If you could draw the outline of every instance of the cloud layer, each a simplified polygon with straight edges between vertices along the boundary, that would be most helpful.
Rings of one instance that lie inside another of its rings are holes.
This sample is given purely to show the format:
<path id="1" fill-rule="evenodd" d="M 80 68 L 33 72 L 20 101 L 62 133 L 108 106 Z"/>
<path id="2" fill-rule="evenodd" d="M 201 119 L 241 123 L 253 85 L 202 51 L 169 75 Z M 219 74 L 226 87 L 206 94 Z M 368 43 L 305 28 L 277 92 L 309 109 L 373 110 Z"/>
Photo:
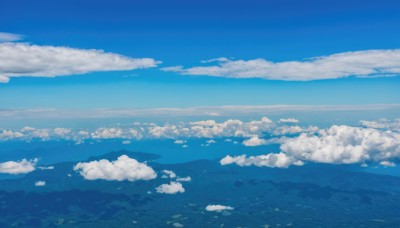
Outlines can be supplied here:
<path id="1" fill-rule="evenodd" d="M 250 137 L 271 130 L 274 125 L 273 121 L 265 117 L 258 120 L 254 120 L 246 122 L 236 119 L 231 119 L 221 122 L 217 122 L 214 120 L 209 120 L 193 122 L 179 122 L 174 124 L 168 123 L 163 125 L 159 125 L 154 123 L 145 123 L 137 122 L 124 126 L 119 125 L 114 127 L 103 127 L 89 130 L 85 129 L 53 128 L 55 129 L 25 127 L 21 129 L 17 130 L 0 129 L 0 141 L 13 140 L 23 140 L 27 141 L 36 140 L 58 140 L 60 139 L 74 141 L 78 143 L 82 143 L 86 140 L 97 140 L 110 139 L 139 140 L 143 138 L 149 138 L 153 139 L 164 138 L 170 139 L 187 138 L 207 138 L 230 137 Z M 175 140 L 175 143 L 180 143 L 184 144 L 186 140 Z M 208 140 L 207 144 L 215 143 L 215 140 Z"/>
<path id="2" fill-rule="evenodd" d="M 0 73 L 0 82 L 7 83 L 11 77 L 31 76 L 29 77 L 52 77 L 73 75 L 99 71 L 108 71 L 131 70 L 143 68 L 155 67 L 158 63 L 154 59 L 148 58 L 132 58 L 112 53 L 108 53 L 101 50 L 96 50 L 92 49 L 88 50 L 65 47 L 45 46 L 33 45 L 25 43 L 0 43 Z"/>
<path id="3" fill-rule="evenodd" d="M 374 104 L 372 105 L 277 105 L 255 106 L 200 106 L 181 108 L 157 108 L 139 109 L 135 108 L 129 109 L 65 109 L 45 108 L 23 109 L 0 109 L 0 119 L 23 119 L 29 116 L 32 118 L 42 118 L 46 119 L 55 118 L 106 118 L 129 117 L 158 117 L 163 116 L 170 117 L 193 116 L 239 116 L 262 115 L 267 115 L 279 113 L 298 112 L 307 112 L 307 113 L 323 111 L 360 111 L 383 110 L 387 111 L 400 109 L 400 104 Z"/>
<path id="4" fill-rule="evenodd" d="M 157 175 L 153 169 L 145 164 L 140 162 L 125 155 L 121 155 L 118 159 L 114 161 L 110 161 L 103 159 L 98 161 L 84 162 L 80 162 L 74 166 L 74 170 L 79 172 L 85 179 L 92 180 L 97 180 L 97 179 L 121 181 L 128 180 L 126 181 L 148 180 L 153 179 L 157 177 Z"/>
<path id="5" fill-rule="evenodd" d="M 232 78 L 259 78 L 272 80 L 301 81 L 344 78 L 352 76 L 359 77 L 374 77 L 397 76 L 400 72 L 400 49 L 393 49 L 391 50 L 370 50 L 340 53 L 326 56 L 322 56 L 300 61 L 272 62 L 264 59 L 242 60 L 230 60 L 226 58 L 220 58 L 204 62 L 205 63 L 218 63 L 205 66 L 197 66 L 189 68 L 184 68 L 181 66 L 163 68 L 164 71 L 178 72 L 183 75 L 197 75 L 221 77 Z"/>

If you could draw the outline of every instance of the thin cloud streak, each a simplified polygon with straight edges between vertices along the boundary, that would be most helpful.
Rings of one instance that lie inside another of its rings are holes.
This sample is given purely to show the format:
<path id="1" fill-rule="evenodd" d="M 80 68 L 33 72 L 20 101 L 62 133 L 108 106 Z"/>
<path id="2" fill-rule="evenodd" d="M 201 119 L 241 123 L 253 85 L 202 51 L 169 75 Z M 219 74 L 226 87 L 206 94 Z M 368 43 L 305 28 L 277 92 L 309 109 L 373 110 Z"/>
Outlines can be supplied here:
<path id="1" fill-rule="evenodd" d="M 400 108 L 400 104 L 377 104 L 375 105 L 277 105 L 255 106 L 201 106 L 181 108 L 166 108 L 130 109 L 90 109 L 86 110 L 80 109 L 64 109 L 48 108 L 26 109 L 0 109 L 0 119 L 29 119 L 52 118 L 68 119 L 73 118 L 106 118 L 129 117 L 143 117 L 182 116 L 217 116 L 242 115 L 257 114 L 259 115 L 275 113 L 280 113 L 290 111 L 308 112 L 327 111 L 360 111 L 383 110 L 395 109 Z"/>

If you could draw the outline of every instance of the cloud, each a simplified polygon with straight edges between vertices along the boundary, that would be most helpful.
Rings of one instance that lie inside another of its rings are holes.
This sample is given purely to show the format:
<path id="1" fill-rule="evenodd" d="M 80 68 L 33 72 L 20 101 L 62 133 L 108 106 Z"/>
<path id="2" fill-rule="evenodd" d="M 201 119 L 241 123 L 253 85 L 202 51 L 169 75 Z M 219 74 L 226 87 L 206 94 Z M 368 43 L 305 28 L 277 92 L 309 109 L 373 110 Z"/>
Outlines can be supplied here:
<path id="1" fill-rule="evenodd" d="M 56 167 L 52 166 L 46 166 L 48 167 L 44 166 L 38 166 L 40 167 L 36 167 L 40 170 L 52 170 Z"/>
<path id="2" fill-rule="evenodd" d="M 250 139 L 244 140 L 242 144 L 246 146 L 252 146 L 250 147 L 256 146 L 265 145 L 267 144 L 267 140 L 263 139 L 260 139 L 259 136 L 255 135 L 256 136 L 252 136 Z"/>
<path id="3" fill-rule="evenodd" d="M 176 180 L 176 181 L 181 182 L 190 182 L 191 181 L 191 177 L 189 176 L 187 177 L 178 177 Z"/>
<path id="4" fill-rule="evenodd" d="M 381 131 L 376 129 L 368 128 L 351 127 L 344 125 L 339 126 L 333 125 L 328 129 L 319 131 L 317 135 L 311 135 L 304 133 L 297 137 L 288 139 L 280 146 L 281 151 L 294 158 L 304 161 L 308 161 L 324 163 L 344 164 L 359 163 L 367 161 L 372 161 L 376 162 L 385 161 L 399 157 L 400 153 L 400 134 L 390 131 Z"/>
<path id="5" fill-rule="evenodd" d="M 24 137 L 24 134 L 20 132 L 16 131 L 6 130 L 0 130 L 0 139 L 6 140 L 11 139 L 16 139 Z"/>
<path id="6" fill-rule="evenodd" d="M 25 159 L 20 160 L 22 161 L 16 161 L 18 162 L 13 161 L 9 161 L 1 163 L 0 164 L 0 173 L 13 174 L 25 174 L 31 172 L 35 170 L 36 163 L 38 162 L 38 159 L 29 160 Z"/>
<path id="7" fill-rule="evenodd" d="M 208 211 L 213 212 L 221 212 L 225 210 L 234 210 L 234 208 L 230 206 L 218 205 L 207 205 L 205 209 Z"/>
<path id="8" fill-rule="evenodd" d="M 254 121 L 244 122 L 240 120 L 230 119 L 223 122 L 219 123 L 214 120 L 209 120 L 185 123 L 175 124 L 167 124 L 162 126 L 154 125 L 154 124 L 148 128 L 149 135 L 155 138 L 173 138 L 188 137 L 203 138 L 226 137 L 234 136 L 237 137 L 249 137 L 260 132 L 268 130 L 272 127 L 272 121 L 266 117 L 264 117 L 260 120 Z"/>
<path id="9" fill-rule="evenodd" d="M 386 167 L 394 167 L 397 165 L 393 162 L 385 161 L 381 161 L 379 164 Z"/>
<path id="10" fill-rule="evenodd" d="M 169 194 L 184 193 L 185 191 L 181 183 L 172 181 L 168 184 L 163 184 L 157 187 L 156 190 L 159 193 Z"/>
<path id="11" fill-rule="evenodd" d="M 53 77 L 74 75 L 100 71 L 111 71 L 130 70 L 154 67 L 159 63 L 152 58 L 132 58 L 112 53 L 108 53 L 101 50 L 87 49 L 81 49 L 65 47 L 45 46 L 33 45 L 26 43 L 0 43 L 0 73 L 0 82 L 8 82 L 9 78 L 26 76 L 33 77 Z"/>
<path id="12" fill-rule="evenodd" d="M 299 121 L 299 120 L 292 118 L 289 118 L 285 119 L 280 119 L 279 122 L 284 123 L 298 123 Z"/>
<path id="13" fill-rule="evenodd" d="M 0 42 L 11 42 L 21 40 L 23 39 L 23 36 L 18 34 L 8 33 L 0 32 Z"/>
<path id="14" fill-rule="evenodd" d="M 141 163 L 134 159 L 130 158 L 126 155 L 121 155 L 118 159 L 114 161 L 110 161 L 103 159 L 98 161 L 84 162 L 80 162 L 74 166 L 74 170 L 79 172 L 85 179 L 90 180 L 97 180 L 97 179 L 121 181 L 127 180 L 129 181 L 146 180 L 150 180 L 158 177 L 154 170 L 145 163 Z"/>
<path id="15" fill-rule="evenodd" d="M 389 120 L 385 119 L 380 119 L 378 120 L 372 121 L 368 121 L 364 120 L 360 121 L 360 124 L 363 126 L 370 128 L 380 129 L 384 129 L 393 131 L 400 132 L 400 119 Z"/>
<path id="16" fill-rule="evenodd" d="M 400 49 L 390 49 L 388 50 L 367 50 L 363 51 L 347 52 L 317 57 L 300 61 L 296 61 L 274 62 L 263 59 L 243 60 L 214 59 L 211 63 L 216 62 L 217 64 L 187 68 L 180 66 L 161 68 L 165 71 L 177 72 L 183 75 L 199 75 L 232 78 L 259 78 L 271 80 L 303 81 L 344 78 L 352 76 L 370 78 L 375 77 L 398 76 L 400 72 Z"/>
<path id="17" fill-rule="evenodd" d="M 175 139 L 174 144 L 185 144 L 186 142 L 186 140 L 176 140 Z"/>
<path id="18" fill-rule="evenodd" d="M 35 182 L 35 184 L 36 187 L 41 187 L 46 185 L 46 182 L 44 181 L 39 181 Z"/>
<path id="19" fill-rule="evenodd" d="M 297 126 L 282 126 L 275 129 L 274 128 L 273 134 L 276 135 L 281 135 L 294 134 L 302 132 L 304 130 L 301 127 Z"/>
<path id="20" fill-rule="evenodd" d="M 171 178 L 171 179 L 176 177 L 176 175 L 173 171 L 167 170 L 165 170 L 161 171 L 167 175 L 163 175 L 162 178 Z"/>
<path id="21" fill-rule="evenodd" d="M 280 153 L 276 154 L 274 153 L 270 153 L 270 154 L 255 156 L 246 157 L 246 155 L 244 155 L 233 157 L 229 156 L 229 155 L 220 160 L 220 164 L 222 165 L 226 165 L 235 164 L 241 166 L 250 166 L 254 165 L 259 167 L 282 168 L 286 168 L 290 166 L 291 165 L 295 165 L 300 166 L 304 163 L 298 160 L 297 160 L 292 157 L 288 156 L 284 153 Z"/>
<path id="22" fill-rule="evenodd" d="M 170 117 L 193 116 L 213 116 L 209 113 L 218 113 L 219 116 L 250 116 L 255 114 L 260 115 L 266 115 L 279 113 L 296 112 L 303 112 L 305 113 L 325 111 L 361 111 L 382 110 L 386 111 L 399 108 L 400 104 L 375 104 L 373 105 L 277 105 L 255 106 L 199 106 L 183 108 L 167 108 L 129 109 L 63 109 L 47 108 L 25 109 L 0 109 L 0 119 L 25 119 L 27 115 L 31 118 L 45 119 L 62 118 L 101 118 L 134 117 Z"/>

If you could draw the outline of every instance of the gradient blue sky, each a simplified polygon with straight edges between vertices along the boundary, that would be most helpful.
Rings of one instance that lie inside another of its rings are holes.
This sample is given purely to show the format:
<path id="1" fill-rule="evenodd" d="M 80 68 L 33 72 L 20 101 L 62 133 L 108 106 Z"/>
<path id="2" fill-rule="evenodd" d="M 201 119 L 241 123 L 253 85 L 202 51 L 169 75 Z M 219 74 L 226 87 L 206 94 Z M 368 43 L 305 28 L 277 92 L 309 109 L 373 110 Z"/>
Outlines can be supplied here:
<path id="1" fill-rule="evenodd" d="M 289 61 L 344 52 L 377 49 L 400 49 L 400 1 L 384 1 L 368 0 L 358 1 L 296 0 L 238 1 L 169 1 L 161 0 L 139 1 L 120 1 L 42 0 L 3 0 L 0 4 L 0 31 L 24 35 L 22 42 L 42 45 L 65 46 L 84 49 L 99 49 L 132 57 L 149 57 L 163 62 L 159 67 L 180 65 L 197 66 L 200 61 L 220 57 L 229 57 L 237 59 L 250 59 L 263 58 L 272 61 Z M 183 76 L 173 72 L 164 72 L 154 68 L 133 71 L 101 72 L 69 77 L 45 78 L 12 78 L 9 83 L 0 84 L 0 108 L 125 108 L 148 107 L 187 107 L 192 106 L 297 104 L 304 105 L 369 104 L 400 104 L 400 78 L 350 78 L 301 82 L 254 79 L 237 79 Z"/>

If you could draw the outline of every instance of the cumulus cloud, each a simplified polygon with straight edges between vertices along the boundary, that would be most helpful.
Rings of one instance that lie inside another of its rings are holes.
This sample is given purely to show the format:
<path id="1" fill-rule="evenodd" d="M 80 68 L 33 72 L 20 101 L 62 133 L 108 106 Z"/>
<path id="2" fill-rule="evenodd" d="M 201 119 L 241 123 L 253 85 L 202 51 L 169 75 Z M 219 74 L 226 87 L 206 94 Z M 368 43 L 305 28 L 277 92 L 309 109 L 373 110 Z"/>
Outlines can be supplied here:
<path id="1" fill-rule="evenodd" d="M 384 129 L 393 131 L 400 132 L 400 119 L 389 120 L 385 119 L 378 119 L 380 120 L 368 121 L 364 120 L 360 121 L 360 124 L 363 126 L 370 128 L 380 129 Z"/>
<path id="2" fill-rule="evenodd" d="M 302 132 L 304 130 L 301 127 L 297 126 L 280 126 L 282 127 L 277 127 L 279 128 L 274 129 L 273 134 L 275 135 L 279 135 L 294 134 Z"/>
<path id="3" fill-rule="evenodd" d="M 276 154 L 275 153 L 271 153 L 269 154 L 256 156 L 252 156 L 248 157 L 245 155 L 238 156 L 234 157 L 229 156 L 229 155 L 220 160 L 220 164 L 222 165 L 226 165 L 235 164 L 239 166 L 252 166 L 252 165 L 260 167 L 281 168 L 286 168 L 290 166 L 291 165 L 296 165 L 300 166 L 304 163 L 298 160 L 297 160 L 292 157 L 288 156 L 284 153 L 280 153 Z"/>
<path id="4" fill-rule="evenodd" d="M 116 161 L 111 161 L 104 159 L 98 161 L 84 162 L 80 162 L 74 166 L 74 170 L 79 172 L 85 179 L 90 180 L 97 180 L 97 179 L 121 181 L 128 180 L 126 181 L 149 180 L 158 177 L 154 170 L 145 163 L 141 163 L 134 159 L 130 158 L 126 155 L 122 155 Z"/>
<path id="5" fill-rule="evenodd" d="M 167 170 L 165 170 L 161 171 L 167 175 L 163 175 L 162 178 L 171 178 L 171 179 L 176 177 L 176 175 L 173 171 Z"/>
<path id="6" fill-rule="evenodd" d="M 385 161 L 399 157 L 400 153 L 400 134 L 389 131 L 381 131 L 376 129 L 366 128 L 352 127 L 344 125 L 340 126 L 334 125 L 328 129 L 319 131 L 317 135 L 311 135 L 304 133 L 297 137 L 288 139 L 280 146 L 281 151 L 292 157 L 300 160 L 324 163 L 333 163 L 342 164 L 361 163 L 367 161 L 372 161 L 376 162 Z"/>
<path id="7" fill-rule="evenodd" d="M 259 78 L 273 80 L 302 81 L 343 78 L 352 76 L 359 77 L 366 77 L 370 78 L 375 77 L 394 76 L 398 76 L 400 72 L 400 49 L 392 49 L 390 50 L 370 50 L 340 53 L 326 56 L 322 56 L 300 61 L 296 61 L 274 62 L 263 59 L 243 60 L 234 60 L 224 59 L 212 61 L 212 63 L 216 62 L 216 64 L 211 64 L 204 66 L 197 66 L 189 68 L 185 68 L 181 66 L 163 68 L 162 70 L 166 71 L 177 72 L 183 75 L 198 75 L 233 78 Z"/>
<path id="8" fill-rule="evenodd" d="M 39 181 L 35 182 L 35 184 L 36 187 L 41 187 L 46 185 L 46 182 L 44 181 Z"/>
<path id="9" fill-rule="evenodd" d="M 6 130 L 0 130 L 0 139 L 7 140 L 12 139 L 16 139 L 24 137 L 24 134 L 20 132 L 16 131 Z"/>
<path id="10" fill-rule="evenodd" d="M 242 144 L 246 146 L 252 146 L 250 147 L 255 146 L 265 145 L 267 144 L 267 140 L 259 138 L 260 137 L 256 135 L 248 139 L 244 140 Z"/>
<path id="11" fill-rule="evenodd" d="M 26 43 L 0 43 L 0 73 L 0 82 L 8 82 L 9 78 L 14 77 L 28 76 L 33 77 L 52 77 L 73 75 L 99 71 L 108 71 L 131 70 L 145 68 L 155 67 L 158 62 L 150 58 L 132 58 L 112 53 L 108 53 L 101 50 L 97 50 L 91 49 L 89 50 L 65 47 L 45 46 L 33 45 Z"/>
<path id="12" fill-rule="evenodd" d="M 214 120 L 209 120 L 186 123 L 174 124 L 167 124 L 163 126 L 153 125 L 149 127 L 148 131 L 150 135 L 156 138 L 167 138 L 190 137 L 203 138 L 226 137 L 234 136 L 239 137 L 248 137 L 263 131 L 269 130 L 272 126 L 272 121 L 266 117 L 264 117 L 259 120 L 244 122 L 240 120 L 230 119 L 223 122 L 219 123 Z"/>
<path id="13" fill-rule="evenodd" d="M 205 145 L 209 145 L 216 142 L 215 138 L 228 137 L 251 137 L 264 132 L 271 131 L 274 127 L 274 123 L 265 116 L 259 120 L 255 120 L 246 122 L 236 119 L 231 119 L 221 122 L 217 122 L 214 120 L 209 120 L 194 122 L 180 122 L 173 124 L 169 123 L 162 125 L 158 125 L 154 123 L 137 123 L 126 125 L 118 125 L 114 127 L 102 127 L 90 130 L 89 129 L 49 128 L 37 128 L 25 127 L 19 130 L 0 129 L 0 140 L 15 140 L 15 139 L 28 141 L 35 140 L 58 140 L 60 139 L 74 141 L 79 144 L 87 140 L 99 140 L 122 139 L 124 144 L 130 142 L 130 140 L 139 140 L 143 138 L 160 138 L 175 139 L 174 144 L 180 144 L 186 148 L 186 140 L 176 138 L 206 138 L 207 140 Z"/>
<path id="14" fill-rule="evenodd" d="M 25 174 L 31 172 L 35 170 L 36 163 L 38 162 L 38 159 L 29 160 L 25 159 L 20 160 L 22 161 L 16 161 L 18 162 L 13 161 L 9 161 L 1 163 L 0 164 L 0 173 L 13 174 Z"/>
<path id="15" fill-rule="evenodd" d="M 184 193 L 185 191 L 181 183 L 172 181 L 168 184 L 163 184 L 157 187 L 156 190 L 158 193 L 169 194 Z"/>
<path id="16" fill-rule="evenodd" d="M 23 36 L 22 35 L 10 33 L 0 32 L 0 42 L 11 42 L 15 41 L 22 40 Z"/>
<path id="17" fill-rule="evenodd" d="M 221 212 L 225 210 L 234 210 L 234 208 L 230 206 L 218 205 L 207 205 L 205 209 L 208 211 L 213 212 Z"/>

